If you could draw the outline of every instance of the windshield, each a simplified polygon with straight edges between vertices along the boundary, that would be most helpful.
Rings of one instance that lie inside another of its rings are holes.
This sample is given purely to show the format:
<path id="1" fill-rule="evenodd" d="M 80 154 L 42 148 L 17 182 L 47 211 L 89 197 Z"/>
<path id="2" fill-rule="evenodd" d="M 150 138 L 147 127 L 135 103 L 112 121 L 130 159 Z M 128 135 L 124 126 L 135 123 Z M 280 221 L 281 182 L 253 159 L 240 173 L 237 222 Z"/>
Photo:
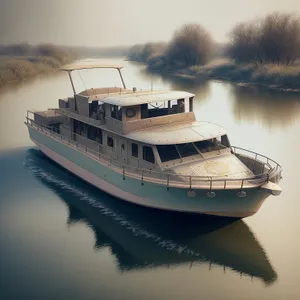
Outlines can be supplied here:
<path id="1" fill-rule="evenodd" d="M 180 157 L 178 152 L 175 146 L 176 145 L 158 145 L 157 148 L 161 161 L 162 162 L 164 162 L 172 160 L 179 159 Z"/>
<path id="2" fill-rule="evenodd" d="M 230 147 L 229 141 L 227 137 L 227 135 L 223 135 L 223 136 L 207 140 L 201 141 L 196 142 L 194 143 L 198 150 L 202 153 L 210 152 L 213 151 L 217 151 Z"/>
<path id="3" fill-rule="evenodd" d="M 161 161 L 162 162 L 183 158 L 199 154 L 199 153 L 193 143 L 184 143 L 186 144 L 166 145 L 158 145 L 157 148 Z"/>
<path id="4" fill-rule="evenodd" d="M 173 160 L 185 158 L 190 156 L 199 155 L 200 158 L 202 154 L 214 151 L 219 151 L 230 147 L 229 141 L 227 135 L 223 135 L 223 136 L 207 140 L 190 143 L 179 144 L 173 145 L 157 145 L 157 149 L 162 163 Z"/>

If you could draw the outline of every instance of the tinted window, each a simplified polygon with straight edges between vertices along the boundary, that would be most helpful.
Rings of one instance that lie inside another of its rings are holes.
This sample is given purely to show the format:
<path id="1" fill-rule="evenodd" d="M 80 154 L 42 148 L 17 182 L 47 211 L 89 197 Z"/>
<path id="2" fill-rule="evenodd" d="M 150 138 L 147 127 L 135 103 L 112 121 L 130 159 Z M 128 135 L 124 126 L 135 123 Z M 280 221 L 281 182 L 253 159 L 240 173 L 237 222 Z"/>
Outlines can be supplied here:
<path id="1" fill-rule="evenodd" d="M 115 119 L 122 120 L 122 108 L 118 106 L 114 105 L 111 105 L 111 117 Z"/>
<path id="2" fill-rule="evenodd" d="M 195 155 L 199 154 L 198 153 L 194 146 L 193 147 L 193 143 L 186 143 L 184 144 L 180 144 L 176 145 L 181 157 L 185 157 Z"/>
<path id="3" fill-rule="evenodd" d="M 114 139 L 111 137 L 107 136 L 107 146 L 113 148 L 114 148 Z"/>
<path id="4" fill-rule="evenodd" d="M 133 157 L 137 157 L 138 159 L 138 145 L 134 143 L 132 143 L 132 155 Z"/>
<path id="5" fill-rule="evenodd" d="M 219 150 L 219 146 L 217 142 L 217 139 L 213 138 L 215 139 L 206 140 L 197 142 L 194 143 L 199 150 L 199 151 L 203 153 L 213 151 Z"/>
<path id="6" fill-rule="evenodd" d="M 102 130 L 99 128 L 98 128 L 88 125 L 88 138 L 97 142 L 101 144 L 102 144 Z"/>
<path id="7" fill-rule="evenodd" d="M 154 155 L 153 153 L 153 149 L 151 147 L 147 146 L 143 146 L 143 160 L 147 161 L 151 163 L 154 163 L 155 161 Z"/>
<path id="8" fill-rule="evenodd" d="M 74 132 L 80 135 L 81 135 L 81 134 L 86 132 L 87 125 L 84 123 L 76 120 L 72 121 L 74 122 Z"/>
<path id="9" fill-rule="evenodd" d="M 180 157 L 177 151 L 175 146 L 173 145 L 158 145 L 157 148 L 161 161 L 162 162 L 164 162 L 172 160 L 179 159 Z"/>
<path id="10" fill-rule="evenodd" d="M 227 135 L 223 135 L 222 137 L 221 135 L 221 145 L 225 148 L 231 147 L 230 146 L 230 145 Z"/>

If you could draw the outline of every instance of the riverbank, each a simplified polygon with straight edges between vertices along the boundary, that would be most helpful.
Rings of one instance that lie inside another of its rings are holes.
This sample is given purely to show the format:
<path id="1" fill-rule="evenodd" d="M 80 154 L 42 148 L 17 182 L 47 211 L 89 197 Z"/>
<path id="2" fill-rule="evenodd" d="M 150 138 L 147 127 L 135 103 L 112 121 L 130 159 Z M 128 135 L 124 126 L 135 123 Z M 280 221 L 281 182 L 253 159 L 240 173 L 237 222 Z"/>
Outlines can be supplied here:
<path id="1" fill-rule="evenodd" d="M 216 59 L 203 66 L 193 66 L 188 68 L 176 69 L 172 69 L 161 62 L 150 60 L 146 62 L 147 67 L 149 71 L 161 74 L 171 74 L 175 76 L 179 76 L 188 78 L 192 80 L 199 81 L 207 79 L 214 79 L 223 80 L 238 83 L 259 85 L 275 89 L 300 92 L 300 61 L 292 65 L 268 64 L 259 65 L 255 64 L 238 64 L 226 58 Z"/>
<path id="2" fill-rule="evenodd" d="M 51 45 L 41 45 L 37 46 L 23 45 L 14 45 L 10 46 L 0 46 L 0 89 L 3 89 L 9 86 L 19 84 L 23 82 L 31 80 L 39 76 L 53 73 L 59 69 L 63 65 L 69 63 L 75 59 L 75 54 L 71 51 Z"/>

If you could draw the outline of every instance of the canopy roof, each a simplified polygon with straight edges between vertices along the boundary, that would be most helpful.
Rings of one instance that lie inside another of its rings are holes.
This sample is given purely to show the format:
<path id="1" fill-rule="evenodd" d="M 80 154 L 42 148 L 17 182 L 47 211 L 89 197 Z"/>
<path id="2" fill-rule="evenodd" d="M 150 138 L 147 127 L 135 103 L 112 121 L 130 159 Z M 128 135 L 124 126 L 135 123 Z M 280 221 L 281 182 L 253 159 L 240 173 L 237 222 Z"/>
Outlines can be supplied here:
<path id="1" fill-rule="evenodd" d="M 189 93 L 184 91 L 142 91 L 138 92 L 128 91 L 124 91 L 124 92 L 108 94 L 102 94 L 91 96 L 88 100 L 98 100 L 102 102 L 123 107 L 130 106 L 159 102 L 171 100 L 175 100 L 182 99 L 188 97 L 194 97 L 194 94 Z"/>
<path id="2" fill-rule="evenodd" d="M 61 68 L 61 70 L 70 72 L 76 70 L 88 69 L 105 68 L 117 69 L 119 70 L 123 68 L 123 66 L 119 65 L 114 65 L 96 64 L 85 64 L 76 63 L 72 64 L 66 65 Z"/>
<path id="3" fill-rule="evenodd" d="M 195 122 L 176 123 L 172 123 L 148 128 L 140 130 L 133 131 L 126 135 L 127 138 L 141 142 L 154 145 L 158 145 L 177 144 L 193 142 L 205 140 L 221 136 L 226 134 L 226 130 L 218 125 L 212 123 L 193 121 Z"/>

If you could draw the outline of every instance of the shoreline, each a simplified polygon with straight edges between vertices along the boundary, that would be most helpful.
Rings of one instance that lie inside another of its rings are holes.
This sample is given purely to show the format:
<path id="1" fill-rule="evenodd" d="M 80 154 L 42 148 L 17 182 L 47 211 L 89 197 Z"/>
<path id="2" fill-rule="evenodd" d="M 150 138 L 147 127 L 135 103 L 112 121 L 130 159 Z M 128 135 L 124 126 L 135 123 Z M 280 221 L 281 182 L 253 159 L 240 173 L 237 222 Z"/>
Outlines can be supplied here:
<path id="1" fill-rule="evenodd" d="M 253 86 L 258 87 L 271 89 L 273 90 L 285 92 L 300 93 L 300 87 L 297 89 L 288 88 L 276 86 L 271 84 L 265 84 L 258 82 L 253 81 L 253 82 L 248 81 L 234 80 L 230 79 L 230 78 L 214 76 L 215 77 L 207 77 L 203 78 L 191 75 L 178 73 L 171 73 L 167 75 L 170 75 L 176 77 L 187 79 L 195 81 L 195 82 L 201 78 L 203 80 L 213 80 L 227 82 L 238 85 L 249 86 Z M 157 74 L 161 74 L 163 73 L 159 73 Z"/>
<path id="2" fill-rule="evenodd" d="M 293 66 L 269 65 L 258 67 L 254 65 L 236 65 L 233 63 L 221 63 L 214 65 L 214 62 L 204 66 L 197 66 L 184 69 L 174 70 L 162 65 L 157 66 L 153 66 L 147 62 L 135 61 L 128 58 L 125 60 L 145 65 L 148 72 L 155 74 L 187 79 L 195 82 L 209 80 L 215 80 L 224 81 L 239 85 L 253 86 L 285 92 L 300 93 L 300 67 Z M 297 68 L 299 73 L 290 74 L 284 71 L 289 68 Z M 274 68 L 276 72 L 273 71 Z"/>

